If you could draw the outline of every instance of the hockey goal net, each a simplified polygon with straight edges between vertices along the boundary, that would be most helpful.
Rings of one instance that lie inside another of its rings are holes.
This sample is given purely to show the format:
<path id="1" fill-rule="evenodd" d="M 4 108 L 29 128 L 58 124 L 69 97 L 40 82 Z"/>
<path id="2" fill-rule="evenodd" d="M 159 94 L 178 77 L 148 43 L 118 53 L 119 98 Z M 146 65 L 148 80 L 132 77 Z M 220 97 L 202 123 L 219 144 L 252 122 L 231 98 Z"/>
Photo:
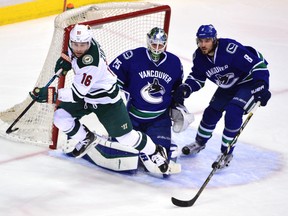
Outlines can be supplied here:
<path id="1" fill-rule="evenodd" d="M 118 3 L 113 3 L 96 4 L 85 6 L 64 12 L 56 17 L 54 23 L 54 32 L 50 48 L 43 67 L 35 86 L 41 87 L 47 85 L 46 84 L 54 74 L 54 70 L 55 64 L 61 53 L 67 49 L 69 38 L 69 33 L 73 25 L 77 23 L 87 24 L 92 27 L 95 39 L 100 43 L 106 55 L 108 62 L 112 61 L 115 57 L 126 50 L 135 48 L 141 46 L 146 46 L 146 34 L 154 27 L 163 27 L 168 34 L 171 11 L 169 5 L 162 5 L 145 2 L 127 3 Z M 53 149 L 57 148 L 57 143 L 61 138 L 61 133 L 58 133 L 58 129 L 53 124 L 53 114 L 55 109 L 55 105 L 49 104 L 35 103 L 21 119 L 17 123 L 14 127 L 19 129 L 9 134 L 4 133 L 6 130 L 28 105 L 32 101 L 29 95 L 23 102 L 18 104 L 7 110 L 0 112 L 0 136 L 19 142 L 30 143 L 39 145 L 48 146 Z M 54 81 L 51 85 L 57 88 L 65 87 L 70 85 L 73 78 L 73 73 L 71 70 L 66 76 Z"/>

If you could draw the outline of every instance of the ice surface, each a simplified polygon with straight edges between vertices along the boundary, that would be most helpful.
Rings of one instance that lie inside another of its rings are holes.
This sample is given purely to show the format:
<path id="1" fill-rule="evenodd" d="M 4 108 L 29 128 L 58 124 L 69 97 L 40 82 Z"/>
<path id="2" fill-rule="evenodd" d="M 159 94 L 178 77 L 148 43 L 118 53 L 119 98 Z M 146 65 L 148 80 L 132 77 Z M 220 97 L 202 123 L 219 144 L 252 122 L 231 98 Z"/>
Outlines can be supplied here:
<path id="1" fill-rule="evenodd" d="M 286 69 L 288 28 L 287 1 L 276 0 L 250 1 L 222 0 L 218 1 L 182 0 L 154 1 L 169 4 L 172 9 L 172 17 L 169 35 L 168 50 L 178 55 L 182 59 L 186 76 L 191 66 L 192 53 L 196 47 L 195 40 L 195 32 L 200 25 L 212 23 L 217 28 L 219 37 L 231 37 L 247 45 L 251 45 L 260 50 L 268 60 L 271 74 L 271 90 L 273 95 L 266 108 L 259 108 L 240 137 L 235 152 L 235 156 L 229 168 L 215 174 L 193 207 L 189 208 L 174 207 L 170 200 L 171 196 L 183 199 L 191 199 L 197 192 L 211 171 L 211 164 L 219 152 L 223 122 L 219 123 L 212 138 L 205 149 L 196 157 L 179 157 L 179 161 L 182 165 L 183 172 L 166 179 L 162 179 L 139 172 L 134 175 L 126 175 L 104 170 L 85 161 L 64 157 L 60 150 L 54 151 L 41 147 L 14 142 L 1 138 L 0 163 L 0 215 L 7 216 L 41 215 L 46 216 L 78 215 L 125 216 L 139 215 L 180 216 L 190 215 L 213 216 L 223 215 L 244 216 L 274 216 L 285 215 L 287 211 L 286 202 L 288 198 L 287 135 L 288 114 L 287 110 L 288 74 Z M 49 48 L 53 32 L 53 16 L 49 17 L 0 27 L 0 45 L 1 49 L 0 60 L 1 73 L 0 86 L 0 111 L 24 100 L 36 81 L 41 70 Z M 216 87 L 207 82 L 206 88 L 194 94 L 187 100 L 186 105 L 195 115 L 195 121 L 188 130 L 173 137 L 181 147 L 192 141 L 203 111 Z"/>

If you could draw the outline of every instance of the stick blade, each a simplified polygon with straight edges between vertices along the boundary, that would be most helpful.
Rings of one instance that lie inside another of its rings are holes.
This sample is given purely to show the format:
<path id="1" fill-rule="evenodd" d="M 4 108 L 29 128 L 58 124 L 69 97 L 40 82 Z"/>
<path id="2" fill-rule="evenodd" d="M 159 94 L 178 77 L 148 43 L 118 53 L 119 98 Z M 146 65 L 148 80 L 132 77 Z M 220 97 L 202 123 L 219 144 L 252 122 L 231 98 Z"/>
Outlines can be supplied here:
<path id="1" fill-rule="evenodd" d="M 7 134 L 9 134 L 13 132 L 18 130 L 20 128 L 17 128 L 13 129 L 9 127 L 6 131 Z"/>
<path id="2" fill-rule="evenodd" d="M 193 199 L 184 201 L 185 200 L 180 200 L 173 197 L 172 196 L 171 200 L 174 205 L 180 207 L 190 207 L 195 203 L 196 199 L 195 196 Z"/>

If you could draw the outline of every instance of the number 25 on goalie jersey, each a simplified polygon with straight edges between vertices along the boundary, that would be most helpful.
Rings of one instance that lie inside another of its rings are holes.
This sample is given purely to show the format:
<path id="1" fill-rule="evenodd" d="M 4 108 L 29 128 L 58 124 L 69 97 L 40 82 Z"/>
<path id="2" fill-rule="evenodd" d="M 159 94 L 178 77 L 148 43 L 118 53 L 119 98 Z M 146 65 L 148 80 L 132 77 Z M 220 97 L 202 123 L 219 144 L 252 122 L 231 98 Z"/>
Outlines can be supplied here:
<path id="1" fill-rule="evenodd" d="M 146 122 L 159 116 L 165 112 L 170 107 L 172 100 L 171 92 L 182 83 L 183 73 L 182 65 L 178 57 L 168 52 L 163 52 L 159 61 L 156 63 L 151 60 L 148 51 L 144 46 L 133 50 L 129 50 L 120 55 L 111 62 L 109 66 L 118 77 L 118 84 L 131 95 L 128 102 L 128 107 L 130 115 L 142 122 Z"/>

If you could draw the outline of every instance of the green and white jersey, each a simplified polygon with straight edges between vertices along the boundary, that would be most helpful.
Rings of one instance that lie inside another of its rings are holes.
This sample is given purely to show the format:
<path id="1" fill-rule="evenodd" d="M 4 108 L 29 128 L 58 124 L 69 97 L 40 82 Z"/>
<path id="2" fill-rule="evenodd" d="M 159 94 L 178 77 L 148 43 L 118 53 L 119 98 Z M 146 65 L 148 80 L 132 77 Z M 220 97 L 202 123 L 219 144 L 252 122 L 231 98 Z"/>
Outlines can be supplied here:
<path id="1" fill-rule="evenodd" d="M 69 48 L 68 54 L 71 59 L 71 63 L 75 74 L 71 89 L 72 89 L 73 99 L 74 101 L 78 101 L 84 99 L 85 102 L 92 104 L 102 104 L 115 103 L 121 98 L 119 88 L 117 84 L 117 77 L 109 68 L 107 64 L 105 55 L 99 44 L 96 41 L 92 40 L 91 45 L 89 49 L 83 56 L 79 58 L 75 57 Z"/>

